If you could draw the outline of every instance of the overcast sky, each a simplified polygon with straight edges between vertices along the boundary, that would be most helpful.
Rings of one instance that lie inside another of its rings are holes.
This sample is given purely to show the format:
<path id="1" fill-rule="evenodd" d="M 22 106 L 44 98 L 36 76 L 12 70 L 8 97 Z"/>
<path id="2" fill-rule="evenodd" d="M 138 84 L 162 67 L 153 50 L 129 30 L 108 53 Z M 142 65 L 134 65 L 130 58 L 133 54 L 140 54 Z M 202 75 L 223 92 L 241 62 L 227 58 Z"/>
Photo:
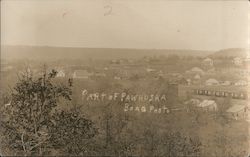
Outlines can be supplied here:
<path id="1" fill-rule="evenodd" d="M 247 48 L 248 44 L 249 4 L 247 0 L 224 1 L 208 0 L 204 1 L 194 0 L 180 0 L 176 1 L 172 0 L 1 0 L 1 43 L 11 45 L 37 45 L 56 46 L 79 47 L 97 47 L 120 48 L 143 48 L 176 49 L 216 50 L 236 47 L 243 48 Z"/>

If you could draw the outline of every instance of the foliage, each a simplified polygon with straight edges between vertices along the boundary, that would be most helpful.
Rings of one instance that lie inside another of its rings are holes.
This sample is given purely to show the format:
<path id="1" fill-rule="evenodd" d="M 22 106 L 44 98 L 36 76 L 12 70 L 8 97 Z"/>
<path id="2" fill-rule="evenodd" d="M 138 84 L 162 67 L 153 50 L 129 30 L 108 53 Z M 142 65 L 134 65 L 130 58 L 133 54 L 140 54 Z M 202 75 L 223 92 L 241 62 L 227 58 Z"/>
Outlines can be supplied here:
<path id="1" fill-rule="evenodd" d="M 54 110 L 62 100 L 70 101 L 72 93 L 71 88 L 62 84 L 56 84 L 53 80 L 55 79 L 57 72 L 53 70 L 47 74 L 46 69 L 41 77 L 35 78 L 29 73 L 27 73 L 20 78 L 18 83 L 17 83 L 11 96 L 11 105 L 6 109 L 5 116 L 4 120 L 1 120 L 2 132 L 4 133 L 5 139 L 9 148 L 18 153 L 18 155 L 29 155 L 36 154 L 42 155 L 48 153 L 46 148 L 53 146 L 51 142 L 51 138 L 55 140 L 55 137 L 61 136 L 61 131 L 66 127 L 60 124 L 67 124 L 71 120 L 73 121 L 72 125 L 76 127 L 83 128 L 87 128 L 83 131 L 91 131 L 92 123 L 91 121 L 82 118 L 78 115 L 72 119 L 68 119 L 71 114 L 65 114 L 63 111 L 59 114 Z M 62 143 L 67 143 L 71 141 L 70 139 L 77 139 L 82 140 L 79 137 L 83 135 L 82 132 L 76 131 L 74 135 L 66 136 L 61 141 L 66 140 Z M 59 118 L 60 121 L 55 125 L 51 125 L 53 118 L 56 122 Z M 51 133 L 54 128 L 58 132 Z"/>
<path id="2" fill-rule="evenodd" d="M 88 140 L 94 137 L 97 133 L 97 128 L 95 128 L 94 123 L 91 121 L 81 116 L 79 112 L 75 111 L 60 111 L 62 112 L 58 112 L 52 116 L 52 122 L 49 130 L 49 134 L 51 135 L 50 141 L 53 147 L 61 149 L 64 154 L 77 155 L 83 154 L 89 151 L 87 146 Z"/>

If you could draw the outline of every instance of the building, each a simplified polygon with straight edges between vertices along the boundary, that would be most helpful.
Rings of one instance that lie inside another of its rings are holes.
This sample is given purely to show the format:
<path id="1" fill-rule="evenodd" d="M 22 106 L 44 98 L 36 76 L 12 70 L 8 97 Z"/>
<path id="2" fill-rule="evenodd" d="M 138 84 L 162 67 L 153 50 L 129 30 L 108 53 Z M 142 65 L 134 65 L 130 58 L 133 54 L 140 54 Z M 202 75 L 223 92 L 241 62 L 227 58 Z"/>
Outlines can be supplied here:
<path id="1" fill-rule="evenodd" d="M 203 65 L 208 66 L 213 66 L 213 64 L 214 64 L 212 59 L 210 58 L 205 58 L 202 63 Z"/>
<path id="2" fill-rule="evenodd" d="M 64 71 L 63 70 L 59 70 L 56 76 L 57 77 L 65 77 L 66 75 Z"/>
<path id="3" fill-rule="evenodd" d="M 241 66 L 243 62 L 243 61 L 240 57 L 236 57 L 232 59 L 234 60 L 233 61 L 234 65 L 239 66 Z"/>
<path id="4" fill-rule="evenodd" d="M 156 72 L 156 70 L 151 68 L 147 68 L 146 71 L 150 73 L 152 72 Z"/>
<path id="5" fill-rule="evenodd" d="M 206 73 L 200 68 L 198 67 L 193 67 L 191 70 L 187 71 L 189 73 L 198 74 L 202 75 Z"/>
<path id="6" fill-rule="evenodd" d="M 200 100 L 199 99 L 195 99 L 193 98 L 185 102 L 186 105 L 189 104 L 197 106 L 199 103 L 200 105 Z"/>
<path id="7" fill-rule="evenodd" d="M 236 72 L 236 73 L 243 77 L 248 77 L 246 78 L 250 77 L 250 70 L 248 69 L 241 69 L 237 71 Z"/>
<path id="8" fill-rule="evenodd" d="M 192 83 L 191 79 L 187 79 L 187 85 L 189 85 L 189 87 Z"/>
<path id="9" fill-rule="evenodd" d="M 234 83 L 236 84 L 233 85 L 238 86 L 247 86 L 248 84 L 248 82 L 243 80 L 240 80 Z"/>
<path id="10" fill-rule="evenodd" d="M 76 70 L 73 74 L 72 78 L 73 76 L 73 78 L 82 79 L 88 79 L 95 74 L 92 74 L 94 73 L 89 72 L 86 70 Z"/>
<path id="11" fill-rule="evenodd" d="M 205 85 L 209 86 L 214 85 L 219 85 L 219 81 L 218 81 L 215 79 L 212 78 L 208 79 L 205 83 Z"/>
<path id="12" fill-rule="evenodd" d="M 202 77 L 198 74 L 197 73 L 194 77 L 195 80 L 200 80 L 201 78 Z"/>
<path id="13" fill-rule="evenodd" d="M 246 64 L 247 62 L 247 64 L 250 63 L 250 55 L 249 52 L 244 60 Z"/>
<path id="14" fill-rule="evenodd" d="M 227 112 L 228 117 L 236 120 L 241 119 L 243 119 L 247 117 L 247 107 L 244 105 L 233 105 L 233 106 L 229 108 L 226 112 Z"/>
<path id="15" fill-rule="evenodd" d="M 96 72 L 94 75 L 94 76 L 99 77 L 106 77 L 106 74 L 101 72 Z"/>
<path id="16" fill-rule="evenodd" d="M 121 77 L 117 76 L 114 76 L 114 79 L 117 80 L 121 80 Z"/>
<path id="17" fill-rule="evenodd" d="M 213 100 L 203 100 L 202 102 L 197 105 L 197 107 L 202 109 L 204 111 L 217 111 L 218 109 L 216 102 Z"/>
<path id="18" fill-rule="evenodd" d="M 211 74 L 215 74 L 216 72 L 215 68 L 212 68 L 206 71 L 208 72 L 206 73 Z"/>
<path id="19" fill-rule="evenodd" d="M 221 85 L 226 86 L 232 85 L 231 84 L 231 82 L 229 81 L 223 81 L 221 84 Z"/>
<path id="20" fill-rule="evenodd" d="M 172 77 L 168 79 L 169 83 L 176 84 L 184 85 L 188 85 L 188 81 L 184 78 L 180 78 Z"/>

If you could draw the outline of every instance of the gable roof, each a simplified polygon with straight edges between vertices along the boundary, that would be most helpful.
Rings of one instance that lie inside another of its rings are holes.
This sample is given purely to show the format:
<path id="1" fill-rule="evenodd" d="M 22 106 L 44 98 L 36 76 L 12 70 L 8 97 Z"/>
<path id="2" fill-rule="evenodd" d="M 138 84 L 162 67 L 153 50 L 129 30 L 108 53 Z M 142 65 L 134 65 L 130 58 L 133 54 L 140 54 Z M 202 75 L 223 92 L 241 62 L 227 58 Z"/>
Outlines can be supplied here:
<path id="1" fill-rule="evenodd" d="M 201 107 L 206 107 L 212 105 L 217 105 L 215 101 L 213 100 L 205 100 L 203 101 L 199 104 L 196 106 Z"/>
<path id="2" fill-rule="evenodd" d="M 218 84 L 219 82 L 215 79 L 211 78 L 207 80 L 206 83 L 214 83 Z"/>
<path id="3" fill-rule="evenodd" d="M 212 58 L 206 58 L 202 61 L 208 62 L 209 60 L 209 62 L 214 60 L 210 59 Z"/>
<path id="4" fill-rule="evenodd" d="M 193 67 L 190 71 L 195 72 L 205 73 L 204 72 L 201 68 L 197 67 Z"/>
<path id="5" fill-rule="evenodd" d="M 233 105 L 233 106 L 229 108 L 226 112 L 231 113 L 235 113 L 243 110 L 247 107 L 244 105 Z"/>

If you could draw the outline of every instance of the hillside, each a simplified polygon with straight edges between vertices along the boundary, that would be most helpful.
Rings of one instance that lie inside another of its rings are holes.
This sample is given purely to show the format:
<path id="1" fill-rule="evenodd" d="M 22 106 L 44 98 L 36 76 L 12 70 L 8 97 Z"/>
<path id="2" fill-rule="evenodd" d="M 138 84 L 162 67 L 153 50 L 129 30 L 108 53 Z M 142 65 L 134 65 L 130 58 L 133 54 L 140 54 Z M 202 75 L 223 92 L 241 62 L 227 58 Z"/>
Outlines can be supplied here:
<path id="1" fill-rule="evenodd" d="M 224 49 L 216 52 L 208 56 L 212 58 L 225 57 L 231 56 L 232 57 L 246 57 L 247 53 L 248 50 L 246 49 L 236 48 L 233 48 L 229 49 Z"/>
<path id="2" fill-rule="evenodd" d="M 207 55 L 213 53 L 209 51 L 184 50 L 156 49 L 129 49 L 107 48 L 86 48 L 64 47 L 56 47 L 34 46 L 2 46 L 1 50 L 1 54 L 2 58 L 9 60 L 10 59 L 37 59 L 41 60 L 68 59 L 106 59 L 129 58 L 140 58 L 144 56 L 151 56 L 175 54 L 180 55 L 206 56 Z"/>

